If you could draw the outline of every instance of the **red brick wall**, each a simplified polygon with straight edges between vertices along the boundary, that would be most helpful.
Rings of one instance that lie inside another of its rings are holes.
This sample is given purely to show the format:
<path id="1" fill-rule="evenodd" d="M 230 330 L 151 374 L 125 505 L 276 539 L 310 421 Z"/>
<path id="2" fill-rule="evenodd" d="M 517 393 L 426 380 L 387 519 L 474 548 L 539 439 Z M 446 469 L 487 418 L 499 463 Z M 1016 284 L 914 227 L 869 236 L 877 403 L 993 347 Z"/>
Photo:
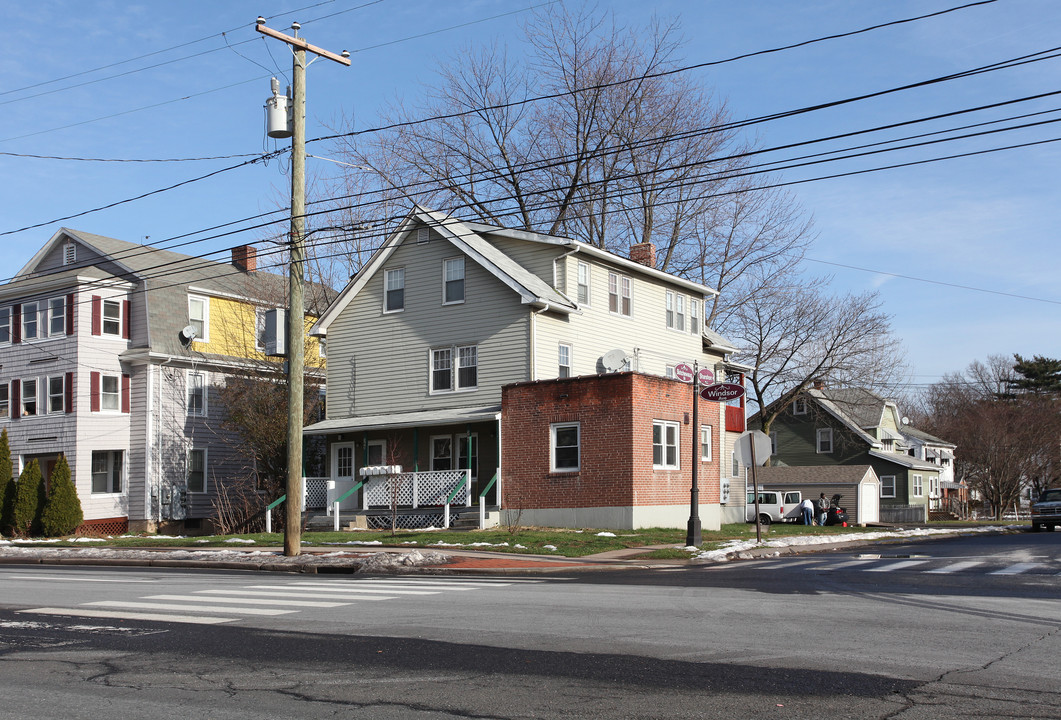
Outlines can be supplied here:
<path id="1" fill-rule="evenodd" d="M 502 469 L 504 504 L 509 509 L 620 507 L 689 504 L 692 460 L 699 457 L 699 431 L 694 444 L 691 385 L 659 377 L 628 372 L 514 384 L 502 389 Z M 580 422 L 580 471 L 560 473 L 550 472 L 550 425 L 556 422 Z M 700 503 L 705 504 L 719 502 L 719 411 L 716 403 L 700 400 L 700 423 L 713 425 L 713 461 L 699 463 Z M 652 466 L 652 420 L 679 422 L 680 469 L 676 470 L 655 470 Z"/>

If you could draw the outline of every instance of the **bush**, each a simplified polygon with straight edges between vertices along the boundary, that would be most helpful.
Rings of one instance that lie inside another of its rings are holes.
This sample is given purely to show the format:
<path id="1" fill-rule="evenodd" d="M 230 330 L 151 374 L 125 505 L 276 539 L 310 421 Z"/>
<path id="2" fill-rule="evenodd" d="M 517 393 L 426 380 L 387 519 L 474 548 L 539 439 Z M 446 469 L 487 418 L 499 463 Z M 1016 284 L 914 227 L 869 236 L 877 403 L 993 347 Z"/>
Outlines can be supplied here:
<path id="1" fill-rule="evenodd" d="M 39 532 L 40 511 L 42 510 L 44 489 L 39 463 L 35 458 L 28 462 L 17 482 L 13 506 L 13 534 L 17 537 L 28 537 Z"/>
<path id="2" fill-rule="evenodd" d="M 83 520 L 83 512 L 75 486 L 71 478 L 71 473 L 64 455 L 60 455 L 54 467 L 50 480 L 50 490 L 41 513 L 41 530 L 45 536 L 54 537 L 70 535 L 80 526 Z"/>
<path id="3" fill-rule="evenodd" d="M 0 534 L 13 535 L 13 510 L 16 491 L 16 484 L 13 477 L 13 469 L 8 438 L 7 430 L 5 427 L 0 434 Z"/>

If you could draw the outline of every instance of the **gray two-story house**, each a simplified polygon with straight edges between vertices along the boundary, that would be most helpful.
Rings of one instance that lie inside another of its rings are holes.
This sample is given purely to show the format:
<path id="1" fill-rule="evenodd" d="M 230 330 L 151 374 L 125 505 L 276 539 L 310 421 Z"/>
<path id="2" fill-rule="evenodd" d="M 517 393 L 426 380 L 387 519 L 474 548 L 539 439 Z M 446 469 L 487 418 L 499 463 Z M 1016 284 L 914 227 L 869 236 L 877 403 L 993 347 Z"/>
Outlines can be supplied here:
<path id="1" fill-rule="evenodd" d="M 532 443 L 504 437 L 504 389 L 512 384 L 557 382 L 561 396 L 582 377 L 627 373 L 668 378 L 682 362 L 706 369 L 704 377 L 724 379 L 733 346 L 704 325 L 704 301 L 712 289 L 655 269 L 652 245 L 634 245 L 629 259 L 568 238 L 460 221 L 443 213 L 415 207 L 325 312 L 310 332 L 328 339 L 327 418 L 306 428 L 306 433 L 328 438 L 331 477 L 340 483 L 354 479 L 362 466 L 395 465 L 418 472 L 470 469 L 474 497 L 487 490 L 490 505 L 505 504 L 505 472 Z M 639 443 L 670 458 L 656 468 L 677 472 L 678 441 L 688 450 L 694 433 L 687 416 L 692 404 L 690 387 L 671 380 L 674 397 L 686 403 L 676 417 L 621 433 L 625 445 Z M 725 453 L 727 430 L 743 431 L 743 416 L 721 404 L 709 403 L 699 419 L 700 459 L 714 467 L 709 514 L 717 524 L 719 514 L 719 455 Z M 544 419 L 545 454 L 567 463 L 578 454 L 578 420 Z M 687 475 L 684 503 L 670 513 L 682 523 L 689 516 Z M 650 514 L 656 522 L 668 514 L 658 507 Z M 539 520 L 556 522 L 557 516 L 543 513 Z"/>

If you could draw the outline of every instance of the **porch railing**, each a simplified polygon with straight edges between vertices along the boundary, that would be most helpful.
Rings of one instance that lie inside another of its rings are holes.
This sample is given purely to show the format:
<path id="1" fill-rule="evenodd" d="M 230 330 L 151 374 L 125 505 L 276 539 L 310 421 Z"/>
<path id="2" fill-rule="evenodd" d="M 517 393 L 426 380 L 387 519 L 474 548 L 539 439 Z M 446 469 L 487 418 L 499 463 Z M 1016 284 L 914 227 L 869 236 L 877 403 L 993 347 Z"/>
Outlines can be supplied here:
<path id="1" fill-rule="evenodd" d="M 416 508 L 423 506 L 444 506 L 448 498 L 454 504 L 471 505 L 471 477 L 470 470 L 412 472 L 386 476 L 376 476 L 366 479 L 364 496 L 366 508 L 375 506 L 390 507 L 393 501 L 396 506 Z"/>

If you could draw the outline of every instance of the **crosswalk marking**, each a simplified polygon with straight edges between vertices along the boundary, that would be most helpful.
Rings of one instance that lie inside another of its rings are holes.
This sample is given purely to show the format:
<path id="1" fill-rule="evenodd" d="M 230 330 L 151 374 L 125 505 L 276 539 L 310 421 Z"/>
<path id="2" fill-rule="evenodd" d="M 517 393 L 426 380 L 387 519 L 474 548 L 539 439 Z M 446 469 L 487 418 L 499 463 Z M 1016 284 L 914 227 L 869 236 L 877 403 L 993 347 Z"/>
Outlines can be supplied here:
<path id="1" fill-rule="evenodd" d="M 981 565 L 983 564 L 983 561 L 973 560 L 975 561 L 962 561 L 950 564 L 942 567 L 929 570 L 926 570 L 926 573 L 933 574 L 945 574 L 957 572 Z"/>
<path id="2" fill-rule="evenodd" d="M 130 601 L 111 601 L 105 600 L 85 603 L 80 607 L 89 606 L 136 609 L 159 610 L 190 611 L 194 612 L 200 609 L 185 604 L 153 603 Z M 296 611 L 279 609 L 226 607 L 225 612 L 238 614 L 272 616 L 290 614 Z"/>
<path id="3" fill-rule="evenodd" d="M 992 575 L 1004 575 L 1019 574 L 1038 566 L 1038 563 L 1017 563 L 1011 566 L 989 573 Z"/>
<path id="4" fill-rule="evenodd" d="M 356 592 L 372 594 L 409 595 L 435 595 L 440 594 L 441 590 L 410 590 L 385 588 L 381 589 L 365 588 L 359 586 L 349 585 L 345 587 L 337 587 L 332 584 L 300 583 L 292 583 L 284 587 L 296 587 L 330 594 L 350 592 L 356 588 Z M 274 586 L 258 586 L 248 586 L 255 589 L 267 589 Z"/>
<path id="5" fill-rule="evenodd" d="M 279 603 L 284 606 L 330 608 L 346 606 L 352 603 L 342 602 L 333 602 L 287 599 L 281 599 L 251 598 L 239 596 L 223 597 L 200 595 L 163 595 L 146 596 L 143 600 L 170 600 L 190 602 L 242 604 L 253 605 L 275 605 Z"/>
<path id="6" fill-rule="evenodd" d="M 266 590 L 240 590 L 240 596 L 267 597 L 272 597 L 280 599 L 285 598 L 297 599 L 307 597 L 305 592 L 295 592 L 279 590 L 270 591 Z M 343 593 L 329 593 L 328 597 L 334 599 L 366 601 L 382 601 L 398 599 L 393 595 L 383 596 L 362 594 L 357 592 Z M 196 591 L 202 594 L 231 595 L 233 591 L 216 589 Z"/>
<path id="7" fill-rule="evenodd" d="M 868 568 L 867 572 L 891 572 L 925 564 L 926 561 L 922 560 L 909 560 L 900 562 L 892 563 L 878 567 Z"/>
<path id="8" fill-rule="evenodd" d="M 844 562 L 826 565 L 823 569 L 832 570 L 847 569 L 862 566 L 874 562 L 870 560 L 853 560 Z"/>
<path id="9" fill-rule="evenodd" d="M 233 622 L 237 618 L 229 617 L 195 616 L 137 612 L 120 612 L 82 607 L 66 608 L 43 607 L 19 612 L 25 613 L 66 616 L 120 619 L 126 619 L 194 624 L 219 624 Z"/>

